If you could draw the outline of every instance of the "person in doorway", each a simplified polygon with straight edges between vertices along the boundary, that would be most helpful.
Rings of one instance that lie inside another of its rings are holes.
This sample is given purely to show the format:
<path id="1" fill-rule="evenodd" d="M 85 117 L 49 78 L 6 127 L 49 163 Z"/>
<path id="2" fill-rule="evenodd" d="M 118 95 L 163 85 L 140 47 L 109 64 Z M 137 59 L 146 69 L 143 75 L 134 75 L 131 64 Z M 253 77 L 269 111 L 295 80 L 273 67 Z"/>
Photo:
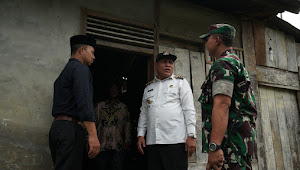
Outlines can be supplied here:
<path id="1" fill-rule="evenodd" d="M 199 99 L 202 105 L 202 117 L 203 125 L 202 134 L 203 152 L 208 153 L 207 170 L 211 169 L 218 170 L 222 169 L 239 170 L 251 169 L 251 156 L 255 155 L 256 151 L 256 143 L 255 138 L 256 132 L 255 127 L 255 123 L 257 112 L 256 104 L 248 73 L 240 61 L 238 57 L 234 52 L 232 47 L 236 32 L 233 26 L 226 24 L 214 24 L 209 27 L 208 33 L 204 34 L 200 36 L 204 41 L 209 54 L 215 61 L 211 67 L 208 75 L 202 86 L 202 93 Z"/>
<path id="2" fill-rule="evenodd" d="M 89 158 L 94 158 L 100 152 L 100 144 L 97 135 L 95 123 L 95 116 L 93 104 L 93 97 L 92 76 L 88 66 L 93 63 L 95 58 L 94 53 L 96 43 L 94 39 L 85 35 L 77 35 L 70 38 L 71 50 L 71 58 L 57 79 L 54 84 L 54 94 L 53 101 L 52 116 L 55 117 L 49 133 L 49 143 L 52 157 L 54 164 L 56 170 L 82 170 L 86 164 L 86 139 L 87 137 L 86 130 L 88 134 L 88 144 L 89 148 L 88 153 Z"/>
<path id="3" fill-rule="evenodd" d="M 190 156 L 196 151 L 196 136 L 195 125 L 196 123 L 193 96 L 191 89 L 186 79 L 179 76 L 173 75 L 174 62 L 177 57 L 167 52 L 157 54 L 155 66 L 157 74 L 153 81 L 149 82 L 146 86 L 143 97 L 140 115 L 138 123 L 137 134 L 138 137 L 137 146 L 140 153 L 143 154 L 146 146 L 148 155 L 148 170 L 187 170 L 188 166 L 188 156 Z M 146 142 L 145 141 L 145 135 L 147 131 Z"/>
<path id="4" fill-rule="evenodd" d="M 95 161 L 96 167 L 102 170 L 124 170 L 124 163 L 126 152 L 128 152 L 130 147 L 131 138 L 130 133 L 130 116 L 128 111 L 127 106 L 118 100 L 119 92 L 120 88 L 116 83 L 112 83 L 109 88 L 109 99 L 98 103 L 95 109 L 96 114 L 97 118 L 97 128 L 100 144 L 101 142 L 100 152 Z"/>

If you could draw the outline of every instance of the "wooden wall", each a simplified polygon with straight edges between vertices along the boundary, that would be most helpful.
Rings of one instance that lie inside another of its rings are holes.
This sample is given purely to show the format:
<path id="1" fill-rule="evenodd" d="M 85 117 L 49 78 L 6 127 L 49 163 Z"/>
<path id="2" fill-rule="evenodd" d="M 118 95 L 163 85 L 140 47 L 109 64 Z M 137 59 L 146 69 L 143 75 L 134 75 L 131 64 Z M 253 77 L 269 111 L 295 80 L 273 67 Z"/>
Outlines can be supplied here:
<path id="1" fill-rule="evenodd" d="M 259 86 L 259 90 L 261 107 L 261 122 L 263 125 L 264 144 L 265 142 L 264 148 L 266 152 L 266 160 L 268 169 L 289 170 L 295 169 L 295 170 L 300 168 L 299 155 L 300 148 L 299 141 L 300 141 L 299 134 L 299 114 L 296 91 L 284 89 L 275 88 L 264 86 Z"/>
<path id="2" fill-rule="evenodd" d="M 295 41 L 293 37 L 280 31 L 276 30 L 266 27 L 265 30 L 265 40 L 266 56 L 265 63 L 259 63 L 259 65 L 263 65 L 265 66 L 272 67 L 293 72 L 298 72 L 298 67 L 296 53 L 296 45 Z M 273 53 L 271 56 L 270 47 L 271 48 Z"/>
<path id="3" fill-rule="evenodd" d="M 299 84 L 298 63 L 297 58 L 299 59 L 297 52 L 297 46 L 293 37 L 280 31 L 265 27 L 262 22 L 254 21 L 243 21 L 243 44 L 245 61 L 245 65 L 249 73 L 255 92 L 258 109 L 258 118 L 256 122 L 257 128 L 258 154 L 258 169 L 269 170 L 281 170 L 300 169 L 300 156 L 298 152 L 300 151 L 299 128 Z"/>

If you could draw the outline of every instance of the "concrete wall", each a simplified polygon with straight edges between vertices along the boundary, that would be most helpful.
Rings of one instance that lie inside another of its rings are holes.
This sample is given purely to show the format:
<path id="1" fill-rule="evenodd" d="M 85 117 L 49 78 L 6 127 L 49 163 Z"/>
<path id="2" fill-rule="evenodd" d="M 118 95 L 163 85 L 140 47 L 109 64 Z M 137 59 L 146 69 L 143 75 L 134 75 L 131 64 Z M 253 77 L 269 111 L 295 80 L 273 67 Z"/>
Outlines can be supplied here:
<path id="1" fill-rule="evenodd" d="M 179 35 L 182 37 L 186 37 L 189 39 L 197 41 L 199 40 L 199 36 L 207 32 L 208 28 L 211 24 L 222 23 L 227 23 L 234 26 L 237 30 L 237 34 L 234 43 L 234 47 L 242 47 L 241 38 L 241 21 L 237 18 L 241 16 L 235 16 L 216 11 L 208 9 L 192 3 L 190 1 L 174 0 L 161 0 L 160 5 L 160 20 L 159 24 L 161 32 L 166 32 L 171 33 L 175 35 Z"/>
<path id="2" fill-rule="evenodd" d="M 60 0 L 14 0 L 8 1 L 0 0 L 1 4 L 0 9 L 0 19 L 1 23 L 0 30 L 0 109 L 0 170 L 13 169 L 29 169 L 40 170 L 52 169 L 52 163 L 48 143 L 48 132 L 53 119 L 51 115 L 53 88 L 53 83 L 69 59 L 70 54 L 69 37 L 80 32 L 80 8 L 85 7 L 92 10 L 102 11 L 112 15 L 121 16 L 125 18 L 150 24 L 153 24 L 153 2 L 150 0 L 145 1 L 133 0 L 122 1 L 112 0 L 108 1 L 104 0 L 100 0 L 96 2 L 80 0 L 73 1 L 69 0 L 64 1 Z"/>

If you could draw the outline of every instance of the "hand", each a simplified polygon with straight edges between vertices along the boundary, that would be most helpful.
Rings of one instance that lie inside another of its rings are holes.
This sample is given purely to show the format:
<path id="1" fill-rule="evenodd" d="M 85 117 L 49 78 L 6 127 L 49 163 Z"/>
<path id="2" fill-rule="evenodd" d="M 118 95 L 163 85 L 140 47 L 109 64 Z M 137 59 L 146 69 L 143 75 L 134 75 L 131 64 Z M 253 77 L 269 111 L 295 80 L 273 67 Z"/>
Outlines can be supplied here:
<path id="1" fill-rule="evenodd" d="M 89 145 L 89 148 L 88 157 L 91 159 L 96 157 L 100 151 L 100 144 L 97 136 L 90 136 L 88 141 Z"/>
<path id="2" fill-rule="evenodd" d="M 211 170 L 213 168 L 215 170 L 221 170 L 221 169 L 223 165 L 225 160 L 224 158 L 224 154 L 222 149 L 218 149 L 220 150 L 214 151 L 215 152 L 210 151 L 208 157 L 208 162 L 206 168 L 206 170 Z"/>
<path id="3" fill-rule="evenodd" d="M 185 151 L 186 151 L 188 152 L 188 156 L 191 157 L 192 155 L 196 150 L 196 139 L 192 137 L 188 136 L 186 140 L 185 147 Z"/>
<path id="4" fill-rule="evenodd" d="M 146 147 L 145 141 L 144 137 L 140 136 L 139 135 L 137 143 L 137 147 L 140 153 L 143 154 L 144 154 L 144 152 L 142 148 L 142 147 Z"/>

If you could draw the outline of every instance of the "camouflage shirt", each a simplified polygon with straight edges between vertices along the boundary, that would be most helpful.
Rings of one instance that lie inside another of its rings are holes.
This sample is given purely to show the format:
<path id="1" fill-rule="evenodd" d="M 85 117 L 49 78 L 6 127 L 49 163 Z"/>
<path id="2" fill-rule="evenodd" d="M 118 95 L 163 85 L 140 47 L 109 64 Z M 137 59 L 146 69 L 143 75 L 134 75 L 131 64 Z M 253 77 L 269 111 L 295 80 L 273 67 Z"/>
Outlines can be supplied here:
<path id="1" fill-rule="evenodd" d="M 219 59 L 214 62 L 205 81 L 202 86 L 202 93 L 199 99 L 202 105 L 202 120 L 203 124 L 202 135 L 202 142 L 203 146 L 202 151 L 207 153 L 209 152 L 210 134 L 212 129 L 212 125 L 211 121 L 213 104 L 213 97 L 217 94 L 223 94 L 231 97 L 231 105 L 229 111 L 229 119 L 227 128 L 222 143 L 222 148 L 226 158 L 226 154 L 230 159 L 230 162 L 235 163 L 244 164 L 245 160 L 250 155 L 256 155 L 256 146 L 255 137 L 256 133 L 255 128 L 255 121 L 257 113 L 255 98 L 251 87 L 248 73 L 236 55 L 230 50 L 226 50 Z"/>

